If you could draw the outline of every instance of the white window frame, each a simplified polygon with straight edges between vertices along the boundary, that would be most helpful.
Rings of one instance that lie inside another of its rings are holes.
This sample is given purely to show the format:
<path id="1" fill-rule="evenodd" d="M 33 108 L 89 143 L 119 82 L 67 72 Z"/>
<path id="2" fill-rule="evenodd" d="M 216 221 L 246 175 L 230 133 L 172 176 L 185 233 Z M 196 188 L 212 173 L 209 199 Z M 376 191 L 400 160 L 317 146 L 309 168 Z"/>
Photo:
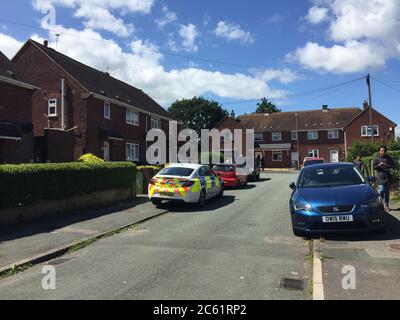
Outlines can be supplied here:
<path id="1" fill-rule="evenodd" d="M 161 119 L 157 118 L 155 118 L 151 117 L 151 129 L 161 129 Z M 153 124 L 157 123 L 157 125 L 155 125 Z"/>
<path id="2" fill-rule="evenodd" d="M 139 126 L 139 112 L 128 109 L 126 109 L 126 123 L 130 125 Z"/>
<path id="3" fill-rule="evenodd" d="M 57 117 L 57 99 L 55 98 L 53 98 L 48 100 L 48 116 L 51 117 Z M 50 110 L 52 109 L 50 108 L 54 108 L 54 112 L 55 111 L 53 114 Z"/>
<path id="4" fill-rule="evenodd" d="M 328 139 L 332 140 L 337 139 L 339 139 L 339 130 L 328 130 Z"/>
<path id="5" fill-rule="evenodd" d="M 256 142 L 263 142 L 264 140 L 264 136 L 262 132 L 259 132 L 255 133 L 254 137 Z M 258 138 L 261 137 L 261 139 Z"/>
<path id="6" fill-rule="evenodd" d="M 318 131 L 314 130 L 309 130 L 311 131 L 307 131 L 307 139 L 310 140 L 318 140 Z M 315 137 L 311 137 L 311 133 L 312 134 L 315 133 Z"/>
<path id="7" fill-rule="evenodd" d="M 320 153 L 319 149 L 308 149 L 308 157 L 314 158 L 318 158 L 320 157 Z M 316 150 L 316 154 L 315 152 Z"/>
<path id="8" fill-rule="evenodd" d="M 110 102 L 106 101 L 104 101 L 103 112 L 104 110 L 104 118 L 107 119 L 111 119 L 111 106 Z"/>
<path id="9" fill-rule="evenodd" d="M 373 135 L 370 133 L 368 133 L 369 129 L 371 126 L 362 126 L 361 129 L 361 136 L 364 137 L 370 137 Z M 373 125 L 372 127 L 374 132 L 376 128 L 376 133 L 374 133 L 375 138 L 379 136 L 379 125 Z"/>
<path id="10" fill-rule="evenodd" d="M 283 151 L 272 151 L 272 161 L 275 162 L 282 162 L 283 160 Z M 279 159 L 277 160 L 274 159 L 274 155 L 278 155 Z"/>
<path id="11" fill-rule="evenodd" d="M 282 141 L 282 132 L 272 132 L 271 135 L 271 140 L 274 141 Z"/>
<path id="12" fill-rule="evenodd" d="M 293 141 L 297 141 L 298 139 L 298 132 L 296 131 L 292 131 L 291 134 L 291 140 Z"/>
<path id="13" fill-rule="evenodd" d="M 127 161 L 138 162 L 140 157 L 140 148 L 139 144 L 135 143 L 126 143 L 126 159 Z"/>

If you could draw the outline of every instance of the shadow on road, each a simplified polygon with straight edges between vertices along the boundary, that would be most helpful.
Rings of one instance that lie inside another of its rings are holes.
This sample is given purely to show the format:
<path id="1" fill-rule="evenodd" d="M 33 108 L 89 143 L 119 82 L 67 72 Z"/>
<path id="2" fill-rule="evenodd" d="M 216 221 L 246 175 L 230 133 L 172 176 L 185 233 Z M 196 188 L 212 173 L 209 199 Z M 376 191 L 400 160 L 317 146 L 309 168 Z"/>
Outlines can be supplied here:
<path id="1" fill-rule="evenodd" d="M 375 232 L 365 233 L 360 232 L 360 233 L 347 233 L 333 234 L 335 233 L 321 235 L 324 239 L 328 240 L 339 241 L 377 241 L 400 240 L 400 221 L 394 216 L 387 213 L 385 217 L 385 220 L 387 224 L 387 231 L 384 233 Z M 314 237 L 318 239 L 318 236 Z"/>
<path id="2" fill-rule="evenodd" d="M 186 212 L 190 213 L 214 211 L 223 207 L 227 206 L 235 201 L 235 196 L 226 195 L 221 199 L 212 199 L 208 200 L 203 208 L 198 207 L 196 204 L 176 202 L 171 202 L 173 201 L 162 203 L 158 208 L 167 210 L 170 212 Z"/>
<path id="3" fill-rule="evenodd" d="M 69 214 L 62 217 L 59 216 L 43 218 L 37 220 L 28 224 L 30 225 L 17 225 L 10 227 L 0 227 L 0 243 L 4 241 L 8 241 L 30 236 L 41 233 L 48 233 L 68 226 L 73 224 L 98 218 L 99 217 L 109 215 L 121 211 L 130 209 L 138 205 L 148 202 L 148 198 L 141 197 L 130 201 L 103 208 L 96 208 L 73 214 Z"/>

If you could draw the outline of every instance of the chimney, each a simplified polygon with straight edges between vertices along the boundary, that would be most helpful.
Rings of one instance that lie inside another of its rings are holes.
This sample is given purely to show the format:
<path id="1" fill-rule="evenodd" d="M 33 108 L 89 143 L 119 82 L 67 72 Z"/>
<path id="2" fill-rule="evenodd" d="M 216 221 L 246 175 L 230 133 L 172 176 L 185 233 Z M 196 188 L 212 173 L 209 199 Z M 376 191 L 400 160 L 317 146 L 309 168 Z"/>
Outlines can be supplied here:
<path id="1" fill-rule="evenodd" d="M 48 45 L 48 40 L 44 40 L 43 46 L 44 45 L 47 49 Z"/>
<path id="2" fill-rule="evenodd" d="M 328 111 L 328 105 L 323 105 L 322 107 L 323 111 Z"/>
<path id="3" fill-rule="evenodd" d="M 231 113 L 231 118 L 236 118 L 236 116 L 234 110 L 232 110 Z"/>
<path id="4" fill-rule="evenodd" d="M 365 110 L 369 108 L 369 104 L 367 100 L 365 100 L 363 104 L 364 111 Z"/>

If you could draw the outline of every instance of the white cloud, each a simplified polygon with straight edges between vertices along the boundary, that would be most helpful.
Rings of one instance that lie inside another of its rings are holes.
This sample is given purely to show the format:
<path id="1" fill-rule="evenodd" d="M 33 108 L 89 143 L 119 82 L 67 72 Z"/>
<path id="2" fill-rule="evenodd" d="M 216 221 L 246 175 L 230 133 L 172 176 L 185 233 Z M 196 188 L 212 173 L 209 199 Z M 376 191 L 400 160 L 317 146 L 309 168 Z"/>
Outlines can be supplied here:
<path id="1" fill-rule="evenodd" d="M 75 12 L 73 16 L 84 19 L 84 25 L 89 28 L 99 30 L 104 30 L 112 32 L 117 35 L 125 37 L 130 35 L 134 31 L 134 27 L 131 23 L 125 24 L 123 19 L 116 17 L 115 12 L 123 15 L 127 13 L 141 13 L 146 14 L 150 13 L 155 0 L 33 0 L 33 7 L 37 10 L 46 13 L 50 8 L 59 6 L 73 9 Z"/>
<path id="2" fill-rule="evenodd" d="M 112 32 L 118 35 L 125 37 L 131 35 L 134 30 L 134 26 L 131 24 L 124 24 L 124 22 L 121 18 L 117 18 L 112 15 L 109 11 L 103 8 L 99 7 L 93 7 L 89 5 L 83 5 L 75 12 L 74 16 L 81 18 L 86 18 L 85 25 L 87 28 L 94 29 L 100 29 Z"/>
<path id="3" fill-rule="evenodd" d="M 295 72 L 289 69 L 267 69 L 261 72 L 259 71 L 255 73 L 257 77 L 267 82 L 273 81 L 274 80 L 278 81 L 283 84 L 287 84 L 301 79 L 301 77 Z"/>
<path id="4" fill-rule="evenodd" d="M 332 1 L 314 0 L 317 5 L 311 8 L 307 17 L 310 22 L 316 24 L 329 19 L 328 37 L 326 41 L 333 41 L 333 45 L 325 46 L 317 43 L 309 42 L 303 47 L 288 55 L 292 59 L 296 60 L 306 68 L 337 73 L 344 73 L 361 72 L 370 68 L 383 67 L 389 59 L 400 58 L 399 44 L 400 40 L 400 0 L 336 0 Z"/>
<path id="5" fill-rule="evenodd" d="M 288 83 L 290 76 L 290 70 L 283 70 L 280 74 L 279 70 L 270 69 L 265 71 L 249 75 L 242 73 L 234 73 L 230 74 L 221 72 L 204 70 L 197 66 L 193 66 L 180 69 L 166 70 L 162 64 L 164 56 L 155 45 L 148 41 L 138 40 L 131 42 L 129 50 L 125 51 L 113 40 L 106 41 L 98 32 L 88 29 L 80 31 L 58 27 L 58 32 L 66 34 L 58 40 L 58 50 L 90 66 L 103 71 L 109 68 L 111 75 L 145 91 L 160 103 L 166 104 L 179 99 L 202 95 L 206 93 L 210 93 L 222 98 L 245 99 L 257 99 L 264 96 L 274 99 L 284 99 L 288 93 L 284 90 L 271 88 L 267 81 L 276 80 Z M 0 38 L 0 50 L 6 49 L 10 44 L 19 42 L 3 34 Z M 55 47 L 55 39 L 53 33 L 49 35 L 50 46 Z M 41 42 L 44 40 L 34 35 L 33 38 Z"/>
<path id="6" fill-rule="evenodd" d="M 164 16 L 161 18 L 156 19 L 155 22 L 157 26 L 159 29 L 163 29 L 165 26 L 174 22 L 177 20 L 177 15 L 176 13 L 169 10 L 168 7 L 164 6 L 162 9 Z"/>
<path id="7" fill-rule="evenodd" d="M 199 33 L 195 25 L 191 24 L 187 24 L 189 25 L 181 25 L 179 32 L 179 34 L 182 39 L 182 44 L 183 48 L 187 51 L 198 51 L 198 47 L 195 42 L 197 37 L 199 36 Z"/>
<path id="8" fill-rule="evenodd" d="M 323 7 L 313 6 L 315 7 L 310 8 L 310 9 L 306 18 L 311 24 L 318 24 L 328 19 L 328 9 Z"/>
<path id="9" fill-rule="evenodd" d="M 230 23 L 225 21 L 221 21 L 219 22 L 218 22 L 217 26 L 214 32 L 216 36 L 224 38 L 230 41 L 235 41 L 233 40 L 239 41 L 243 43 L 252 43 L 254 42 L 254 38 L 250 32 L 248 31 L 243 30 L 239 25 L 232 23 Z"/>
<path id="10" fill-rule="evenodd" d="M 2 33 L 0 33 L 0 51 L 2 51 L 10 60 L 16 54 L 18 50 L 22 47 L 23 43 L 18 41 L 11 37 Z"/>
<path id="11" fill-rule="evenodd" d="M 305 47 L 297 49 L 295 53 L 288 57 L 300 61 L 300 64 L 307 68 L 317 70 L 326 71 L 334 73 L 351 73 L 360 72 L 367 68 L 374 68 L 384 66 L 386 57 L 384 50 L 375 47 L 374 44 L 370 43 L 355 41 L 345 42 L 345 45 L 335 45 L 331 47 L 325 47 L 313 42 L 307 43 Z"/>

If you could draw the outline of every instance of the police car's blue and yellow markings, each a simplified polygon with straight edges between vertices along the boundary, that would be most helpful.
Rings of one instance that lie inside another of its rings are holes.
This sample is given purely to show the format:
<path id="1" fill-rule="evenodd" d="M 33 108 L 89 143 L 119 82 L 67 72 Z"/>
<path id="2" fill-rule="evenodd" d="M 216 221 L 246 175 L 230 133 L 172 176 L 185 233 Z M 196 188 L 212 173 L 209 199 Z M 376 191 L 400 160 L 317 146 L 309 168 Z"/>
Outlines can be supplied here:
<path id="1" fill-rule="evenodd" d="M 182 168 L 193 169 L 193 172 L 187 177 L 164 176 L 162 171 L 151 180 L 148 187 L 148 192 L 149 198 L 153 203 L 158 204 L 163 200 L 170 200 L 181 201 L 189 203 L 197 203 L 201 200 L 200 196 L 203 189 L 205 192 L 205 198 L 208 199 L 214 197 L 223 195 L 223 181 L 218 177 L 213 175 L 201 176 L 199 174 L 199 170 L 205 166 L 190 164 L 169 164 L 167 168 Z"/>

